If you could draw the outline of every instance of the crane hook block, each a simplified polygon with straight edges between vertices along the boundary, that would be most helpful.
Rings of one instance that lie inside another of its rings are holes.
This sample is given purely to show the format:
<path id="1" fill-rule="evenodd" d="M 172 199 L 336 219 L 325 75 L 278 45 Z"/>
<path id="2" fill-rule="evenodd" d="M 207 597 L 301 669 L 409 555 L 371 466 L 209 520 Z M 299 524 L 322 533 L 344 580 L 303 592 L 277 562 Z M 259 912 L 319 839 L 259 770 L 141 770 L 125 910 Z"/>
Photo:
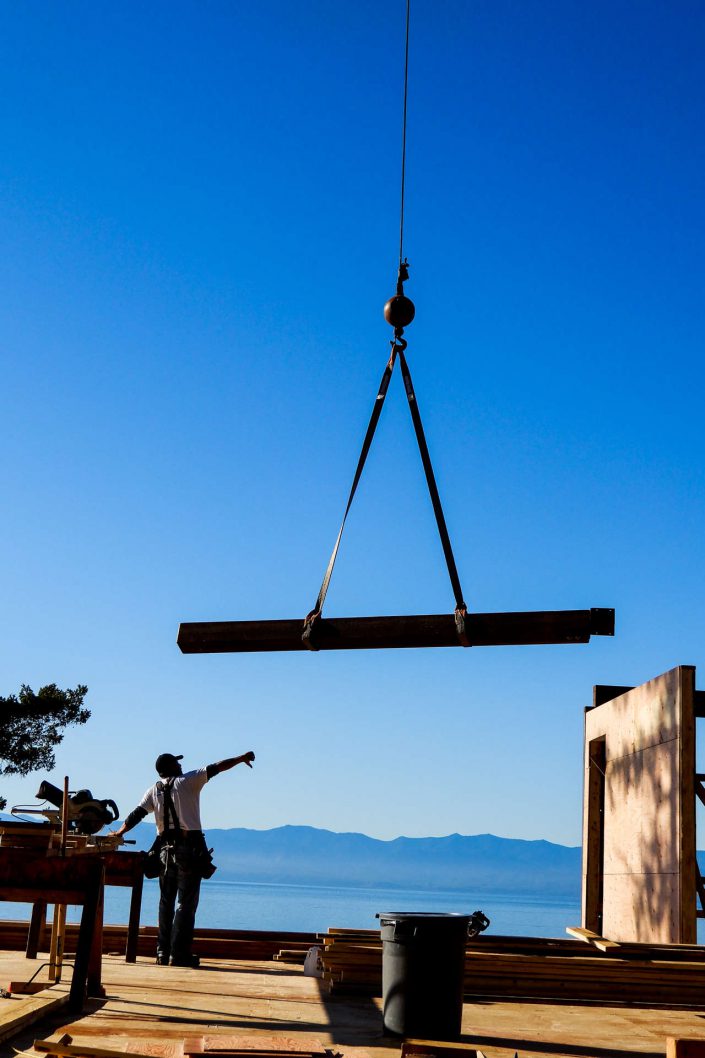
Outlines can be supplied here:
<path id="1" fill-rule="evenodd" d="M 413 320 L 415 315 L 415 307 L 413 302 L 403 294 L 396 294 L 385 303 L 384 310 L 384 315 L 385 319 L 390 325 L 396 329 L 402 329 L 409 325 Z"/>

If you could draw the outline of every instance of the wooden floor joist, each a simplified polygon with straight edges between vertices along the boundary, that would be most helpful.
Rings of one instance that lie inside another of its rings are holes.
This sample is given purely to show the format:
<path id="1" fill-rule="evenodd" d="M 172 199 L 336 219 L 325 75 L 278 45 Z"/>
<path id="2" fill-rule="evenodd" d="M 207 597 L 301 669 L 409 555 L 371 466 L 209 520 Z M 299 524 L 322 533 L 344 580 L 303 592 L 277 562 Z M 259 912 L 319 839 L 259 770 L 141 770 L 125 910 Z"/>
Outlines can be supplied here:
<path id="1" fill-rule="evenodd" d="M 471 613 L 464 618 L 468 644 L 473 646 L 587 643 L 592 635 L 614 635 L 614 609 L 593 608 L 584 610 L 490 613 Z M 387 616 L 352 618 L 320 618 L 315 625 L 311 637 L 312 648 L 317 650 L 447 647 L 461 646 L 453 614 L 435 615 Z M 183 653 L 257 652 L 307 650 L 302 638 L 303 620 L 287 620 L 181 623 L 176 641 Z"/>

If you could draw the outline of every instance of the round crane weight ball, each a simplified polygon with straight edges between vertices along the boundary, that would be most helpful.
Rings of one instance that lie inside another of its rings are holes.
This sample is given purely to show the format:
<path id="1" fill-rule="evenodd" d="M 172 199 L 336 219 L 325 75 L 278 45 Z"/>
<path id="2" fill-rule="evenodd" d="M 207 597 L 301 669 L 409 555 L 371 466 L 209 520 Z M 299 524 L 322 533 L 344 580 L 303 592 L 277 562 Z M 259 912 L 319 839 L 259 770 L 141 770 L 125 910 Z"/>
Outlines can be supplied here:
<path id="1" fill-rule="evenodd" d="M 450 1041 L 459 1039 L 461 1030 L 466 939 L 471 916 L 451 913 L 403 913 L 379 913 L 383 947 L 383 1016 L 385 1033 L 391 1035 Z"/>
<path id="2" fill-rule="evenodd" d="M 402 329 L 409 325 L 413 320 L 415 315 L 415 307 L 413 302 L 403 294 L 397 294 L 388 300 L 384 307 L 384 316 L 386 321 L 396 329 L 400 328 Z"/>

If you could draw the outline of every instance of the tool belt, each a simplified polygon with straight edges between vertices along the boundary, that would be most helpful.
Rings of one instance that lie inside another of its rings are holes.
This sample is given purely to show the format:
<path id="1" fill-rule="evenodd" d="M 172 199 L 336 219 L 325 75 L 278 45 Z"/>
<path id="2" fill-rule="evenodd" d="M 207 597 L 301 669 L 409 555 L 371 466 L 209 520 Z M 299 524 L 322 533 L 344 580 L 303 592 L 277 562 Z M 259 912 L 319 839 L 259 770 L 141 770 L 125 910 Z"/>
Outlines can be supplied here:
<path id="1" fill-rule="evenodd" d="M 157 837 L 151 848 L 145 855 L 143 867 L 145 878 L 155 878 L 165 873 L 172 867 L 197 873 L 204 879 L 211 877 L 217 868 L 213 863 L 212 856 L 213 849 L 208 849 L 203 832 L 194 830 L 184 830 L 180 825 L 171 794 L 171 781 L 158 784 L 164 796 L 164 829 Z"/>

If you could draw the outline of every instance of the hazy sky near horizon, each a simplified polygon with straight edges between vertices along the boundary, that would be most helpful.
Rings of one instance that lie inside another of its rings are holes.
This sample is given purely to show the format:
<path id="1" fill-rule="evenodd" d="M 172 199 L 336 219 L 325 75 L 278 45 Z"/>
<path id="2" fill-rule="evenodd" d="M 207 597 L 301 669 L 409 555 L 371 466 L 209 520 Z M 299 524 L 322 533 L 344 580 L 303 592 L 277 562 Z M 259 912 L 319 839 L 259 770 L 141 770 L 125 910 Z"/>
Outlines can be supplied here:
<path id="1" fill-rule="evenodd" d="M 257 766 L 219 777 L 202 795 L 206 825 L 266 828 L 291 822 L 390 837 L 484 832 L 578 844 L 581 836 L 582 716 L 594 683 L 637 684 L 677 664 L 705 664 L 704 354 L 705 350 L 705 7 L 699 2 L 412 0 L 405 247 L 418 316 L 408 331 L 408 355 L 467 602 L 474 611 L 616 607 L 618 635 L 578 646 L 301 654 L 182 656 L 174 643 L 179 621 L 302 617 L 312 607 L 334 541 L 391 335 L 380 311 L 396 279 L 404 4 L 212 0 L 101 3 L 36 0 L 0 11 L 0 354 L 2 365 L 0 695 L 48 683 L 89 685 L 90 724 L 66 735 L 52 777 L 115 799 L 125 815 L 152 780 L 154 758 L 163 750 L 184 753 L 189 767 L 254 748 Z M 342 545 L 326 608 L 329 616 L 450 612 L 453 601 L 399 377 L 395 378 Z M 9 804 L 31 803 L 40 775 L 0 781 Z"/>

